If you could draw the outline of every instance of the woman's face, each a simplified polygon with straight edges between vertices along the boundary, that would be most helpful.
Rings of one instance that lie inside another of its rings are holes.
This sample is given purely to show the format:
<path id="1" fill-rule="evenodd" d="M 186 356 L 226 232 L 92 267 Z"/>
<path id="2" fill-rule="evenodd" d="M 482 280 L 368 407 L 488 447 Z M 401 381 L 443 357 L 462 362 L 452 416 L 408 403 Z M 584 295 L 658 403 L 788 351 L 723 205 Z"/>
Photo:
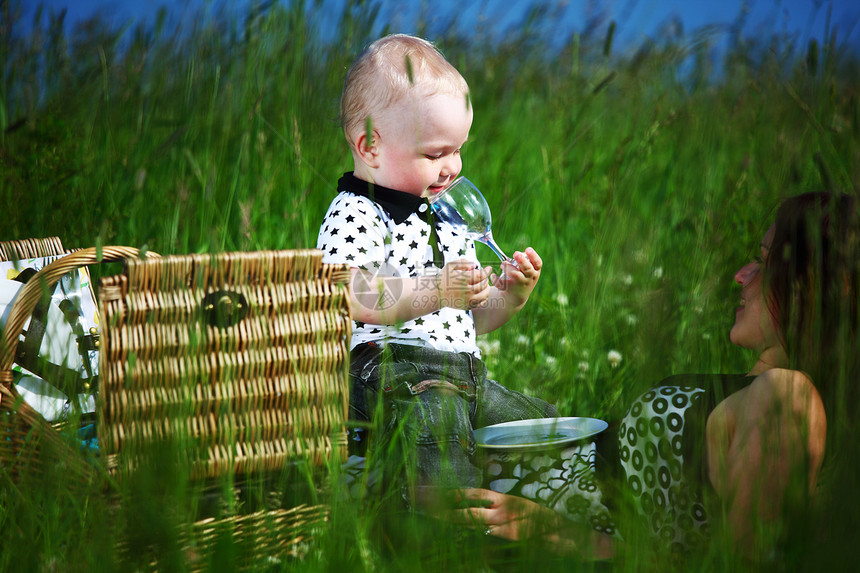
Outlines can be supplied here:
<path id="1" fill-rule="evenodd" d="M 760 244 L 760 256 L 737 271 L 734 278 L 741 287 L 741 298 L 740 305 L 737 309 L 735 321 L 730 333 L 730 339 L 733 344 L 762 353 L 770 348 L 782 348 L 773 319 L 768 309 L 766 296 L 762 288 L 762 269 L 770 253 L 770 248 L 775 228 L 771 226 L 766 233 Z"/>

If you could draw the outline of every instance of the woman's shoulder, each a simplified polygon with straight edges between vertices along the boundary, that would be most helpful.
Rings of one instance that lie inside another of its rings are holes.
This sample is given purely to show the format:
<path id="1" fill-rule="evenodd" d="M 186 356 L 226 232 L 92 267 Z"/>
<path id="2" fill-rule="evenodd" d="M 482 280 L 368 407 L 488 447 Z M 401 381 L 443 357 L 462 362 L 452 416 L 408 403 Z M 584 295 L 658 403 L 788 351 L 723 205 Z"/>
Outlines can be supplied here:
<path id="1" fill-rule="evenodd" d="M 685 373 L 681 374 L 673 374 L 661 380 L 657 386 L 659 387 L 672 386 L 678 386 L 680 387 L 689 386 L 705 388 L 718 384 L 728 384 L 741 382 L 748 377 L 746 374 L 702 373 Z"/>
<path id="2" fill-rule="evenodd" d="M 757 380 L 772 382 L 795 382 L 812 383 L 811 379 L 808 374 L 800 370 L 786 368 L 772 367 L 755 376 Z"/>
<path id="3" fill-rule="evenodd" d="M 781 368 L 770 368 L 755 377 L 750 385 L 749 398 L 799 402 L 821 401 L 820 396 L 811 378 L 804 372 L 797 370 Z"/>
<path id="4" fill-rule="evenodd" d="M 745 420 L 763 419 L 772 420 L 777 419 L 782 421 L 778 424 L 789 427 L 798 426 L 812 438 L 818 439 L 819 434 L 822 438 L 826 427 L 826 417 L 822 399 L 812 379 L 803 371 L 779 368 L 771 368 L 757 376 L 750 385 L 741 404 Z"/>

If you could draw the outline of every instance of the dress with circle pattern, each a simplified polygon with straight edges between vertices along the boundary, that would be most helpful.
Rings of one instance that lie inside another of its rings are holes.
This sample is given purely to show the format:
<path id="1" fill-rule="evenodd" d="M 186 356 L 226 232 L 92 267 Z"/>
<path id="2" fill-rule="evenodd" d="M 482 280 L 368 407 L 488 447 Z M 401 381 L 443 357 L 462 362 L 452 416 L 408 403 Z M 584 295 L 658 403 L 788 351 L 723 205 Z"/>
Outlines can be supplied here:
<path id="1" fill-rule="evenodd" d="M 587 440 L 573 443 L 560 450 L 551 450 L 532 453 L 497 451 L 488 454 L 484 470 L 487 486 L 494 491 L 524 497 L 554 510 L 572 521 L 585 524 L 601 533 L 620 538 L 616 523 L 605 503 L 595 470 L 597 452 L 594 441 Z"/>
<path id="2" fill-rule="evenodd" d="M 746 376 L 704 375 L 684 375 L 668 378 L 663 384 L 644 393 L 633 402 L 618 429 L 618 456 L 626 483 L 633 496 L 636 510 L 646 520 L 649 531 L 674 551 L 688 551 L 702 546 L 709 537 L 706 469 L 704 465 L 704 431 L 707 418 L 716 404 L 729 394 L 750 382 L 752 378 Z"/>

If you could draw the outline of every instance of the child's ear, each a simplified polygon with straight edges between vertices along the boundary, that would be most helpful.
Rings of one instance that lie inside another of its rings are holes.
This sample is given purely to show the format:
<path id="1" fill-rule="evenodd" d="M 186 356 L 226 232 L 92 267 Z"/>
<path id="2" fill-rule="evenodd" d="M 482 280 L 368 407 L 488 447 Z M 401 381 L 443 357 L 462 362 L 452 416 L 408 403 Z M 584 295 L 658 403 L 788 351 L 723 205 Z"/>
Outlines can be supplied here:
<path id="1" fill-rule="evenodd" d="M 379 141 L 380 135 L 376 129 L 371 132 L 361 131 L 355 139 L 355 147 L 356 153 L 368 167 L 375 168 L 379 166 Z"/>

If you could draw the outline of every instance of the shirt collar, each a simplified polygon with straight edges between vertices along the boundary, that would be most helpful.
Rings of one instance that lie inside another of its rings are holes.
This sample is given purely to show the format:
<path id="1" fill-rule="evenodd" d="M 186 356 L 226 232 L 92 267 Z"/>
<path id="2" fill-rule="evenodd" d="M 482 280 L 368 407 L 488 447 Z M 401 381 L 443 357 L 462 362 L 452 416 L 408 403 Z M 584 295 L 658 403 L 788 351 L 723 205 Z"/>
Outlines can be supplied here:
<path id="1" fill-rule="evenodd" d="M 418 214 L 424 220 L 429 209 L 429 203 L 427 199 L 404 192 L 373 184 L 357 178 L 352 171 L 343 175 L 338 182 L 338 189 L 368 198 L 381 206 L 398 225 L 402 223 L 413 213 Z M 422 210 L 421 205 L 426 205 Z"/>

